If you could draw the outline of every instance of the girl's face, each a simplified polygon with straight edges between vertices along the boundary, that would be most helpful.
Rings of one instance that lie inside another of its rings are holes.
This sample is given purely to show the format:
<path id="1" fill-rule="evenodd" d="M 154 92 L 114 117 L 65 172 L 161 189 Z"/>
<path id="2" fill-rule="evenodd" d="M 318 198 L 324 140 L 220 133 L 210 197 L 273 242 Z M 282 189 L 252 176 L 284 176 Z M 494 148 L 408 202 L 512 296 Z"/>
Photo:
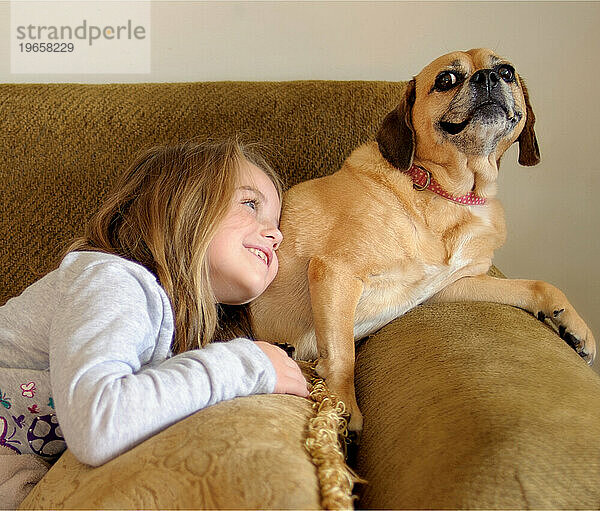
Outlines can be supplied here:
<path id="1" fill-rule="evenodd" d="M 278 270 L 278 259 L 275 251 L 279 246 L 283 237 L 278 228 L 281 206 L 277 191 L 271 179 L 259 168 L 245 160 L 240 167 L 239 183 L 235 191 L 233 201 L 228 212 L 217 228 L 217 232 L 209 245 L 207 254 L 212 288 L 218 302 L 223 304 L 236 305 L 247 303 L 261 295 L 275 277 Z"/>

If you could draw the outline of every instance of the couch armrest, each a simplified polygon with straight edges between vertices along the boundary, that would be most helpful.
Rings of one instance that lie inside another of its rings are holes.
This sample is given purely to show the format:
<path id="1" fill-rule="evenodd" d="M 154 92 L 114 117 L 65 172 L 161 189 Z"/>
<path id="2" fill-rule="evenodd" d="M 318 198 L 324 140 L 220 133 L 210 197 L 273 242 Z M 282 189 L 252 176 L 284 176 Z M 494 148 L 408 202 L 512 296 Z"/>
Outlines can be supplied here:
<path id="1" fill-rule="evenodd" d="M 320 489 L 316 469 L 304 446 L 307 420 L 313 416 L 311 401 L 299 397 L 276 395 L 259 395 L 223 402 L 194 414 L 104 465 L 94 468 L 81 464 L 67 451 L 23 502 L 20 509 L 303 509 L 320 509 Z"/>
<path id="2" fill-rule="evenodd" d="M 600 508 L 600 378 L 551 328 L 524 311 L 507 306 L 488 303 L 450 303 L 417 307 L 364 341 L 358 351 L 356 374 L 357 398 L 366 422 L 358 455 L 358 473 L 370 482 L 362 488 L 360 508 L 454 509 Z"/>

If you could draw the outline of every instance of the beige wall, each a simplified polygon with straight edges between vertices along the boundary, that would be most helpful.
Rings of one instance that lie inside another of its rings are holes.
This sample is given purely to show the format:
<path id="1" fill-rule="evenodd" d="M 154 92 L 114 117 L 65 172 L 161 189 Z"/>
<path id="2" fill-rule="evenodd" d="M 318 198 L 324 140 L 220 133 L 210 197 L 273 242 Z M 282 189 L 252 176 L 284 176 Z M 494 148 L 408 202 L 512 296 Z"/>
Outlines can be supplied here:
<path id="1" fill-rule="evenodd" d="M 538 120 L 537 127 L 543 162 L 536 168 L 519 168 L 513 148 L 503 161 L 500 182 L 500 196 L 506 208 L 509 236 L 506 246 L 497 253 L 496 264 L 511 277 L 546 279 L 563 289 L 600 339 L 600 277 L 598 229 L 600 213 L 596 196 L 600 191 L 600 183 L 596 153 L 599 145 L 600 85 L 600 2 L 332 2 L 152 2 L 152 74 L 143 75 L 10 75 L 7 39 L 0 40 L 0 82 L 80 81 L 85 82 L 330 79 L 342 80 L 406 80 L 436 56 L 457 49 L 486 46 L 511 59 L 526 78 Z M 8 2 L 0 2 L 0 28 L 7 31 L 9 19 Z"/>

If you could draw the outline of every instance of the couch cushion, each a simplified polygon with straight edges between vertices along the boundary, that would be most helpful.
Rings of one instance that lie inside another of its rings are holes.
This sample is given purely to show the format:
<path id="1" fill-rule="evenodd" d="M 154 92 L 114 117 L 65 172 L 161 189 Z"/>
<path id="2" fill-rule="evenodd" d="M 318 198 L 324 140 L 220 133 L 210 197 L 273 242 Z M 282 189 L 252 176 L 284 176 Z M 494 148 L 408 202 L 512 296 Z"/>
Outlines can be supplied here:
<path id="1" fill-rule="evenodd" d="M 484 303 L 453 303 L 418 307 L 364 341 L 358 352 L 356 375 L 357 396 L 365 421 L 357 468 L 358 474 L 370 482 L 362 488 L 361 508 L 430 509 L 599 509 L 600 500 L 600 378 L 551 328 L 524 311 L 507 306 Z"/>
<path id="2" fill-rule="evenodd" d="M 320 508 L 320 489 L 316 469 L 304 445 L 307 421 L 313 414 L 310 401 L 293 396 L 275 395 L 258 395 L 226 401 L 205 409 L 178 423 L 104 465 L 94 468 L 81 464 L 67 451 L 24 501 L 20 509 L 316 509 Z"/>

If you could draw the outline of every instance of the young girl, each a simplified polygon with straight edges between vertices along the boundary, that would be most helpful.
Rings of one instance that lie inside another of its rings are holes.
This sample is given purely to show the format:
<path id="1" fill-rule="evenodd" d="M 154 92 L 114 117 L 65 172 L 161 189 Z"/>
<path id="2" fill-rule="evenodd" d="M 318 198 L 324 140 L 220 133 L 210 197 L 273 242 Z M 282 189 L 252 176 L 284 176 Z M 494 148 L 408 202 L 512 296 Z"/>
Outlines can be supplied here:
<path id="1" fill-rule="evenodd" d="M 85 236 L 72 243 L 58 267 L 0 308 L 0 504 L 16 506 L 47 469 L 46 460 L 54 460 L 67 446 L 82 463 L 99 466 L 172 424 L 209 405 L 238 396 L 273 392 L 308 396 L 306 383 L 297 364 L 276 346 L 239 337 L 227 342 L 210 342 L 233 337 L 244 325 L 227 324 L 227 316 L 247 318 L 245 305 L 261 294 L 272 281 L 278 270 L 277 249 L 283 238 L 278 228 L 281 190 L 277 177 L 265 161 L 234 141 L 153 148 L 137 160 L 117 181 L 111 194 L 87 227 Z"/>

